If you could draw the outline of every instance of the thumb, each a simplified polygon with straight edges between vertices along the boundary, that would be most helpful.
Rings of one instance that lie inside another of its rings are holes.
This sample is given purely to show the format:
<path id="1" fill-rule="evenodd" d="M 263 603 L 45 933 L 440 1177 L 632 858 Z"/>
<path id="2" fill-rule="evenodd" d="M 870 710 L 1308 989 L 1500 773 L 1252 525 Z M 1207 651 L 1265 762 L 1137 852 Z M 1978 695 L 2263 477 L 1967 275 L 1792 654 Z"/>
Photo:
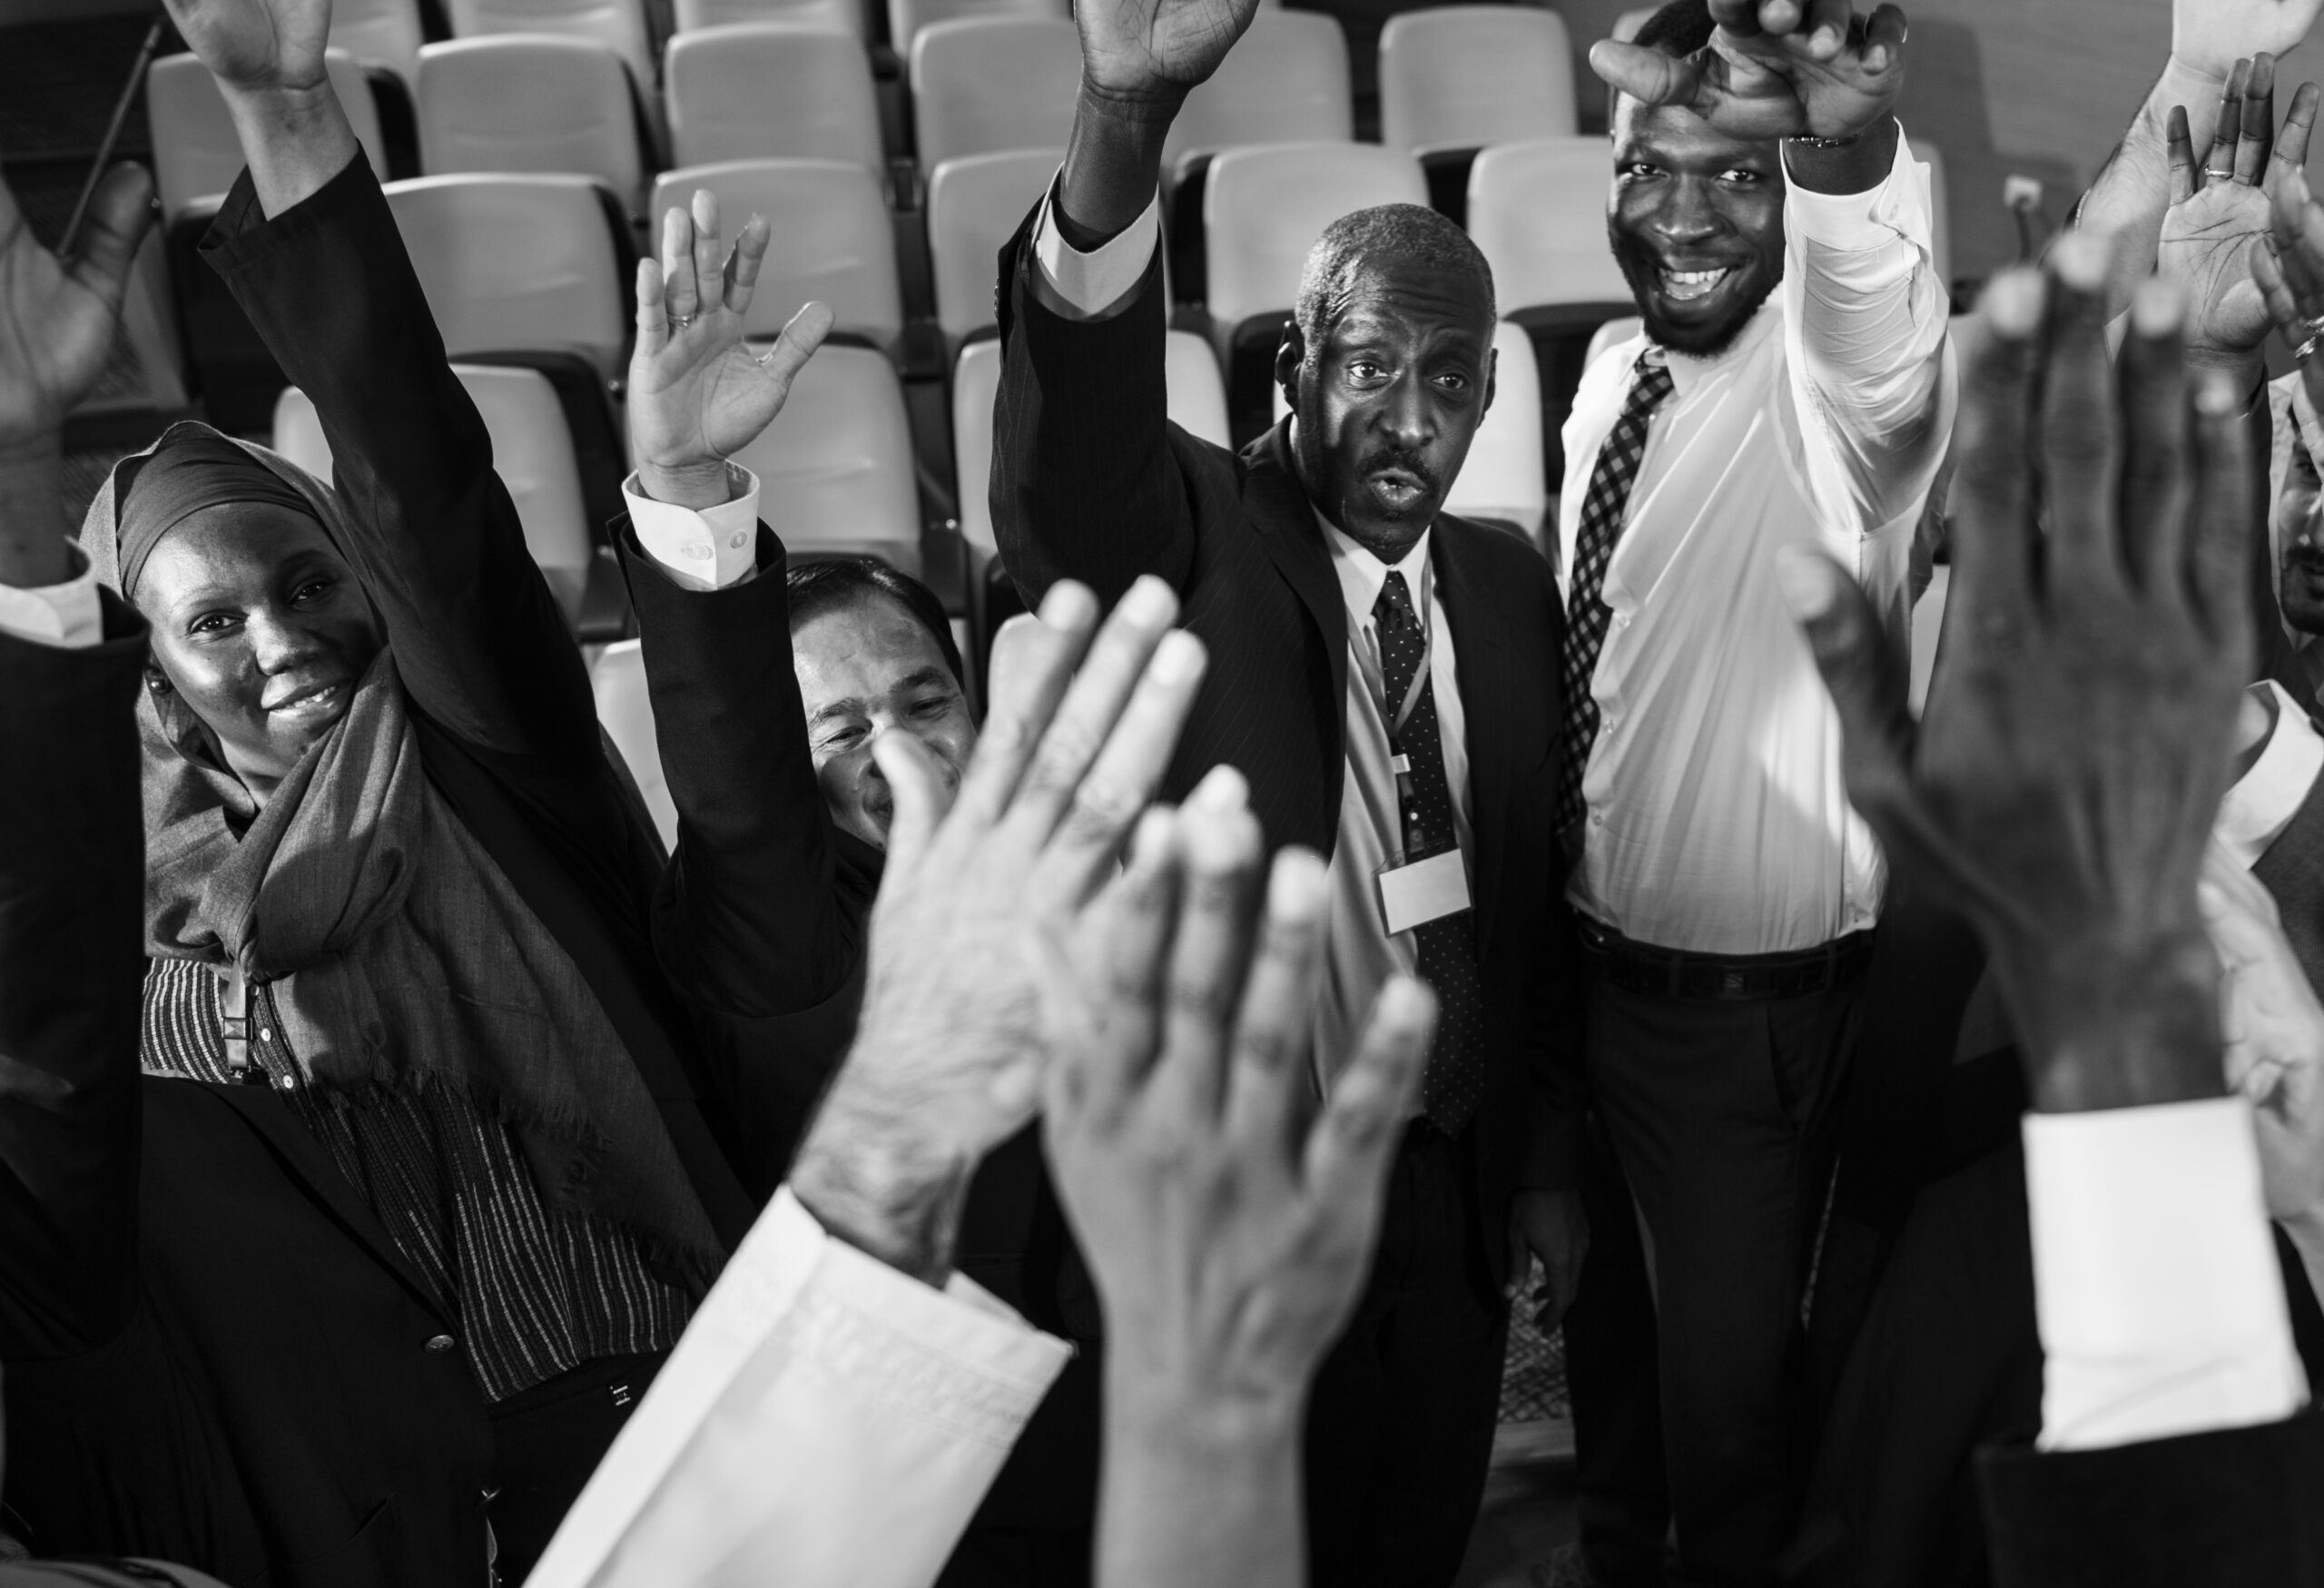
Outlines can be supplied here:
<path id="1" fill-rule="evenodd" d="M 66 262 L 76 278 L 116 306 L 124 294 L 126 278 L 141 242 L 153 220 L 153 181 L 144 168 L 125 162 L 108 170 L 93 194 L 75 259 Z"/>
<path id="2" fill-rule="evenodd" d="M 872 755 L 891 790 L 893 808 L 887 844 L 886 870 L 899 880 L 911 874 L 934 836 L 944 805 L 940 776 L 930 751 L 911 734 L 890 729 L 880 732 L 872 741 Z"/>
<path id="3" fill-rule="evenodd" d="M 809 301 L 785 324 L 771 349 L 758 360 L 770 378 L 787 394 L 790 384 L 823 342 L 833 324 L 833 311 L 821 301 Z"/>
<path id="4" fill-rule="evenodd" d="M 1701 81 L 1701 67 L 1696 60 L 1677 58 L 1655 49 L 1608 39 L 1592 44 L 1588 57 L 1591 70 L 1610 86 L 1647 104 L 1690 104 L 1695 97 Z"/>
<path id="5" fill-rule="evenodd" d="M 1777 577 L 1785 600 L 1806 636 L 1843 727 L 1843 773 L 1851 802 L 1873 820 L 1899 807 L 1908 797 L 1909 770 L 1915 729 L 1908 706 L 1906 676 L 1865 592 L 1845 570 L 1823 554 L 1795 547 L 1780 553 Z"/>

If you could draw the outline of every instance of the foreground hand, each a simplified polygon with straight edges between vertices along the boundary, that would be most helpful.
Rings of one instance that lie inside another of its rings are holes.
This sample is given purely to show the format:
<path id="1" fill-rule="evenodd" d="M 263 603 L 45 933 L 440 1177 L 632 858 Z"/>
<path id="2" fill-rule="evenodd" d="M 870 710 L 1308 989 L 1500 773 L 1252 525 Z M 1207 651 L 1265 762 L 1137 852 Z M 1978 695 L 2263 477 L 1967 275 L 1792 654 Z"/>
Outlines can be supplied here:
<path id="1" fill-rule="evenodd" d="M 170 15 L 189 47 L 227 90 L 247 93 L 311 89 L 326 82 L 325 54 L 330 20 L 330 0 L 163 0 Z"/>
<path id="2" fill-rule="evenodd" d="M 1321 981 L 1327 895 L 1323 862 L 1296 848 L 1277 854 L 1259 907 L 1264 844 L 1237 774 L 1218 768 L 1175 816 L 1158 810 L 1145 820 L 1128 868 L 1108 890 L 1084 945 L 1059 944 L 1050 958 L 1059 1036 L 1045 1097 L 1045 1139 L 1060 1199 L 1098 1283 L 1106 1311 L 1109 1397 L 1136 1416 L 1295 1416 L 1316 1364 L 1344 1325 L 1362 1287 L 1377 1232 L 1387 1165 L 1412 1106 L 1434 1025 L 1434 997 L 1420 981 L 1399 977 L 1382 992 L 1356 1052 L 1316 1114 L 1308 1052 Z"/>
<path id="3" fill-rule="evenodd" d="M 1681 61 L 1649 48 L 1604 39 L 1591 46 L 1589 62 L 1597 75 L 1620 92 L 1651 105 L 1676 104 L 1690 109 L 1722 133 L 1741 138 L 1850 137 L 1893 115 L 1904 82 L 1905 16 L 1895 4 L 1883 4 L 1866 19 L 1854 16 L 1846 0 L 1711 0 L 1711 15 L 1719 25 L 1707 48 Z"/>
<path id="4" fill-rule="evenodd" d="M 0 459 L 25 450 L 54 450 L 65 418 L 100 379 L 112 349 L 129 271 L 152 216 L 152 181 L 142 168 L 123 163 L 108 172 L 98 185 L 84 222 L 84 242 L 76 256 L 60 261 L 35 239 L 6 185 L 0 182 Z"/>
<path id="5" fill-rule="evenodd" d="M 2299 44 L 2312 27 L 2319 8 L 2319 0 L 2174 0 L 2171 56 L 2179 63 L 2216 80 L 2227 79 L 2238 60 L 2262 53 L 2280 56 Z"/>
<path id="6" fill-rule="evenodd" d="M 2245 543 L 2252 516 L 2241 394 L 2214 370 L 2197 379 L 2191 415 L 2176 294 L 2152 281 L 2135 298 L 2119 372 L 2107 361 L 2100 302 L 2110 259 L 2104 240 L 2073 232 L 2052 253 L 2053 277 L 2013 271 L 1987 288 L 1982 340 L 1968 361 L 1958 439 L 1951 626 L 1961 639 L 1917 728 L 1905 707 L 1905 676 L 1862 589 L 1828 558 L 1793 552 L 1783 575 L 1843 724 L 1846 787 L 1900 873 L 1957 904 L 1981 932 L 2023 1037 L 2034 1106 L 2046 1111 L 2132 1106 L 2221 1093 L 2216 964 L 2197 912 L 2195 883 L 2229 771 L 2238 696 L 2252 664 Z"/>
<path id="7" fill-rule="evenodd" d="M 1521 1284 L 1531 1258 L 1539 1258 L 1544 1274 L 1535 1320 L 1544 1331 L 1555 1326 L 1573 1303 L 1589 1244 L 1589 1226 L 1578 1191 L 1519 1190 L 1512 1201 L 1509 1233 L 1512 1282 Z"/>
<path id="8" fill-rule="evenodd" d="M 872 916 L 867 990 L 857 1040 L 802 1146 L 793 1189 L 830 1229 L 901 1268 L 936 1281 L 948 1271 L 960 1197 L 978 1159 L 1032 1119 L 1047 1058 L 1039 982 L 1043 933 L 1075 934 L 1075 921 L 1162 776 L 1205 666 L 1200 642 L 1171 628 L 1177 604 L 1166 585 L 1148 577 L 1131 587 L 1092 644 L 1097 604 L 1088 589 L 1069 583 L 1052 587 L 1017 663 L 1018 683 L 995 707 L 948 813 L 935 761 L 909 734 L 883 732 L 872 748 L 895 799 L 883 880 Z"/>
<path id="9" fill-rule="evenodd" d="M 2300 86 L 2278 137 L 2274 118 L 2274 61 L 2265 54 L 2236 64 L 2221 102 L 2214 142 L 2198 163 L 2184 108 L 2173 107 L 2167 129 L 2171 196 L 2158 242 L 2156 273 L 2180 288 L 2188 307 L 2184 340 L 2191 360 L 2229 363 L 2246 372 L 2271 324 L 2258 276 L 2270 227 L 2270 192 L 2298 181 L 2297 170 L 2306 157 L 2319 96 L 2313 83 Z"/>
<path id="10" fill-rule="evenodd" d="M 2324 206 L 2313 199 L 2301 173 L 2294 172 L 2273 192 L 2269 234 L 2249 255 L 2252 281 L 2263 301 L 2266 317 L 2295 357 L 2310 405 L 2324 404 L 2324 344 L 2315 340 L 2324 330 Z"/>
<path id="11" fill-rule="evenodd" d="M 2296 1228 L 2324 1229 L 2324 1009 L 2281 928 L 2275 901 L 2253 875 L 2215 845 L 2207 859 L 2199 890 L 2203 919 L 2222 969 L 2221 1011 L 2226 1045 L 2225 1078 L 2253 1107 L 2269 1215 Z"/>
<path id="12" fill-rule="evenodd" d="M 832 328 L 832 311 L 818 301 L 803 306 L 763 355 L 753 353 L 743 339 L 745 320 L 770 237 L 769 222 L 753 214 L 730 252 L 722 243 L 717 200 L 704 189 L 694 193 L 692 214 L 673 207 L 665 217 L 661 261 L 640 260 L 636 280 L 637 333 L 629 372 L 628 416 L 633 458 L 648 497 L 700 510 L 729 500 L 724 459 L 753 440 L 782 410 L 793 382 Z"/>

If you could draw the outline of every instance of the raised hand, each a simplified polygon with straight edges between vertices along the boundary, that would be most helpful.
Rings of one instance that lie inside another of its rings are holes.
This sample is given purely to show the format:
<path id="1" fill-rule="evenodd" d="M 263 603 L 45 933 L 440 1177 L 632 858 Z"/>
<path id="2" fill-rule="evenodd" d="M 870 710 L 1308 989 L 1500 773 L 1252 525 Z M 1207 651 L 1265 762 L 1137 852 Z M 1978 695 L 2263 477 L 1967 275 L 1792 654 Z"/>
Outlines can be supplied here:
<path id="1" fill-rule="evenodd" d="M 2301 43 L 2312 27 L 2319 10 L 2319 0 L 2176 0 L 2172 7 L 2171 56 L 2178 62 L 2215 79 L 2227 78 L 2238 60 L 2263 53 L 2280 56 Z"/>
<path id="2" fill-rule="evenodd" d="M 54 447 L 66 416 L 101 377 L 113 345 L 129 270 L 152 216 L 152 182 L 144 170 L 123 163 L 105 173 L 92 200 L 81 250 L 62 261 L 36 241 L 10 192 L 0 182 L 0 457 L 32 447 Z"/>
<path id="3" fill-rule="evenodd" d="M 1856 17 L 1846 0 L 1711 0 L 1710 12 L 1718 25 L 1709 46 L 1683 61 L 1652 49 L 1606 39 L 1592 45 L 1589 57 L 1593 71 L 1614 88 L 1649 105 L 1677 104 L 1691 110 L 1724 133 L 1751 139 L 1804 136 L 1829 139 L 1851 138 L 1892 114 L 1904 84 L 1905 15 L 1896 5 L 1884 3 L 1866 18 Z"/>
<path id="4" fill-rule="evenodd" d="M 1157 104 L 1174 108 L 1186 94 L 1212 74 L 1250 24 L 1259 0 L 1087 0 L 1074 8 L 1083 54 L 1085 91 L 1127 104 Z"/>
<path id="5" fill-rule="evenodd" d="M 1205 666 L 1201 643 L 1171 628 L 1177 602 L 1161 580 L 1145 578 L 1126 594 L 1096 638 L 1096 599 L 1071 582 L 1053 587 L 1018 655 L 947 814 L 940 769 L 911 735 L 882 734 L 873 749 L 895 797 L 883 881 L 872 919 L 868 985 L 856 1042 L 803 1146 L 793 1180 L 798 1196 L 830 1228 L 908 1271 L 939 1278 L 950 1262 L 950 1221 L 976 1160 L 1032 1119 L 1049 1049 L 1043 1014 L 1041 932 L 1074 935 L 1074 923 L 1162 776 Z"/>
<path id="6" fill-rule="evenodd" d="M 2234 64 L 2221 103 L 2212 145 L 2198 164 L 2184 109 L 2173 107 L 2167 130 L 2171 197 L 2158 242 L 2156 271 L 2181 291 L 2188 307 L 2184 338 L 2190 356 L 2201 360 L 2250 360 L 2271 325 L 2257 271 L 2271 222 L 2269 193 L 2298 181 L 2319 103 L 2315 84 L 2301 84 L 2278 135 L 2274 117 L 2274 61 L 2265 54 Z"/>
<path id="7" fill-rule="evenodd" d="M 2021 1033 L 2035 1108 L 2066 1111 L 2212 1097 L 2221 1092 L 2215 962 L 2196 906 L 2196 880 L 2229 772 L 2238 695 L 2252 666 L 2246 542 L 2253 517 L 2240 391 L 2219 370 L 2190 378 L 2181 350 L 2181 304 L 2168 284 L 2148 281 L 2134 299 L 2118 373 L 2107 359 L 2101 298 L 2110 261 L 2105 240 L 2072 232 L 2053 251 L 2051 277 L 2016 271 L 1994 279 L 1984 298 L 1984 334 L 1966 364 L 1954 498 L 1953 630 L 1961 638 L 1917 727 L 1905 706 L 1905 671 L 1863 592 L 1836 563 L 1805 551 L 1791 554 L 1783 575 L 1841 719 L 1847 789 L 1899 872 L 1957 904 L 1981 932 Z"/>
<path id="8" fill-rule="evenodd" d="M 2251 873 L 2215 845 L 2207 858 L 2198 892 L 2202 916 L 2221 966 L 2226 1083 L 2252 1102 L 2268 1213 L 2300 1236 L 2302 1249 L 2324 1248 L 2324 1007 L 2283 932 L 2275 901 Z"/>
<path id="9" fill-rule="evenodd" d="M 1295 1459 L 1309 1382 L 1355 1304 L 1376 1238 L 1388 1165 L 1413 1102 L 1435 1021 L 1435 999 L 1422 981 L 1398 977 L 1381 992 L 1354 1057 L 1317 1111 L 1307 1053 L 1324 966 L 1326 868 L 1313 853 L 1290 848 L 1277 854 L 1260 904 L 1265 848 L 1239 774 L 1217 768 L 1177 813 L 1148 813 L 1128 868 L 1108 890 L 1078 943 L 1057 942 L 1050 952 L 1059 1029 L 1045 1092 L 1044 1138 L 1060 1199 L 1098 1284 L 1106 1317 L 1107 1427 L 1098 1580 L 1143 1588 L 1302 1583 Z"/>
<path id="10" fill-rule="evenodd" d="M 326 82 L 324 54 L 330 23 L 331 0 L 163 0 L 170 15 L 189 47 L 226 89 L 246 92 L 313 89 Z"/>
<path id="11" fill-rule="evenodd" d="M 2324 334 L 2324 209 L 2310 195 L 2301 173 L 2293 171 L 2273 192 L 2268 232 L 2247 252 L 2252 282 L 2262 301 L 2266 317 L 2295 357 L 2309 401 L 2324 413 L 2324 347 L 2317 340 Z"/>
<path id="12" fill-rule="evenodd" d="M 769 222 L 752 215 L 730 251 L 722 242 L 717 199 L 704 189 L 694 193 L 692 214 L 673 207 L 665 217 L 661 261 L 641 260 L 636 275 L 637 335 L 629 370 L 628 418 L 634 461 L 649 497 L 697 509 L 729 500 L 724 460 L 760 435 L 782 409 L 795 378 L 830 331 L 832 312 L 818 301 L 802 307 L 763 354 L 754 353 L 743 341 L 745 319 L 770 238 Z"/>

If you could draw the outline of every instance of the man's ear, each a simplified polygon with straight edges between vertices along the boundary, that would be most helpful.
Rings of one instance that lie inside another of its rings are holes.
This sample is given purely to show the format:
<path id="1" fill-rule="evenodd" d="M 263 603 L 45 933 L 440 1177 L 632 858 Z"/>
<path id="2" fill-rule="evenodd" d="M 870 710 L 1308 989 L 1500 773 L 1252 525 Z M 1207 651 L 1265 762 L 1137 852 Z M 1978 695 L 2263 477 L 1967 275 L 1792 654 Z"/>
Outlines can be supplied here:
<path id="1" fill-rule="evenodd" d="M 1497 392 L 1497 373 L 1498 350 L 1489 347 L 1486 365 L 1483 405 L 1480 416 L 1490 411 Z"/>
<path id="2" fill-rule="evenodd" d="M 1299 372 L 1305 361 L 1305 353 L 1304 337 L 1295 319 L 1286 321 L 1275 363 L 1275 377 L 1285 396 L 1286 407 L 1295 413 L 1298 406 L 1298 387 Z"/>

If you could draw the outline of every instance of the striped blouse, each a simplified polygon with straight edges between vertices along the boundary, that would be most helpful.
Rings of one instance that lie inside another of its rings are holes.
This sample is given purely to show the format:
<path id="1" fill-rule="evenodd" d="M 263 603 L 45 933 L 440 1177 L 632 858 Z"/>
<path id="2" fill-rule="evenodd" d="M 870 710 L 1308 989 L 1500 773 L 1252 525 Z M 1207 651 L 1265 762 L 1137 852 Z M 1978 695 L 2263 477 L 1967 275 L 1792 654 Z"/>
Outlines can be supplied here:
<path id="1" fill-rule="evenodd" d="M 546 1207 L 512 1134 L 459 1094 L 441 1087 L 357 1103 L 310 1086 L 276 1030 L 271 988 L 251 988 L 250 1055 L 368 1203 L 447 1313 L 458 1320 L 462 1346 L 488 1401 L 497 1403 L 594 1358 L 662 1351 L 675 1344 L 699 1297 L 651 1273 L 635 1241 L 602 1217 Z M 219 977 L 206 963 L 154 958 L 145 985 L 143 1060 L 147 1071 L 209 1082 L 232 1083 L 222 1029 Z"/>

